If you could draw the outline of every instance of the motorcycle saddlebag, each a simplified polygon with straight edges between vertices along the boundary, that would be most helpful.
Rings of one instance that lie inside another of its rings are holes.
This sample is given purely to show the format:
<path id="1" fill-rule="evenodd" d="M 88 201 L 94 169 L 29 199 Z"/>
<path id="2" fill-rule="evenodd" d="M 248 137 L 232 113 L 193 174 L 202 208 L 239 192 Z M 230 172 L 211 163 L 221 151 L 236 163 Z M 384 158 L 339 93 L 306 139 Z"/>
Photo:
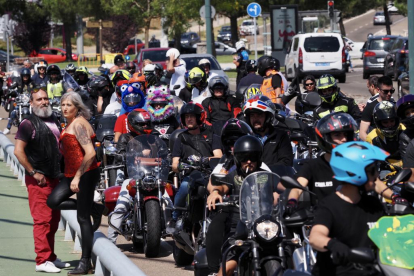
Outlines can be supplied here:
<path id="1" fill-rule="evenodd" d="M 114 186 L 107 188 L 104 192 L 104 198 L 103 196 L 104 205 L 109 209 L 109 213 L 114 211 L 116 204 L 121 188 L 121 186 Z"/>

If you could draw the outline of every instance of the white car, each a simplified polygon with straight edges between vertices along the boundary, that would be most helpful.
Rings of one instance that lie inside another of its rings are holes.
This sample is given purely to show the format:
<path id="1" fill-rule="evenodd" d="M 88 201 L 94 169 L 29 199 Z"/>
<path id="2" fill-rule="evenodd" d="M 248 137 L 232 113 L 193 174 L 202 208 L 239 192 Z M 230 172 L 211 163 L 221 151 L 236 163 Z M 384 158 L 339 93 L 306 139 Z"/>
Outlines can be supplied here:
<path id="1" fill-rule="evenodd" d="M 242 36 L 249 35 L 253 35 L 255 31 L 257 35 L 258 33 L 259 35 L 259 28 L 256 20 L 256 28 L 254 28 L 254 21 L 252 20 L 244 20 L 241 25 L 240 30 L 240 35 Z"/>
<path id="2" fill-rule="evenodd" d="M 236 48 L 231 47 L 221 42 L 215 42 L 215 45 L 216 55 L 232 55 L 237 54 L 237 52 Z M 197 49 L 197 44 L 195 44 L 194 43 L 193 48 Z"/>
<path id="3" fill-rule="evenodd" d="M 394 6 L 394 5 L 393 3 L 389 3 L 387 6 L 388 11 L 390 14 L 394 14 L 398 13 L 398 8 Z"/>
<path id="4" fill-rule="evenodd" d="M 341 35 L 337 33 L 307 33 L 303 34 L 298 34 L 293 37 L 285 58 L 285 74 L 287 79 L 290 80 L 298 76 L 299 80 L 308 75 L 312 75 L 315 77 L 319 77 L 324 74 L 330 74 L 336 78 L 343 84 L 346 80 L 346 58 L 343 40 Z"/>

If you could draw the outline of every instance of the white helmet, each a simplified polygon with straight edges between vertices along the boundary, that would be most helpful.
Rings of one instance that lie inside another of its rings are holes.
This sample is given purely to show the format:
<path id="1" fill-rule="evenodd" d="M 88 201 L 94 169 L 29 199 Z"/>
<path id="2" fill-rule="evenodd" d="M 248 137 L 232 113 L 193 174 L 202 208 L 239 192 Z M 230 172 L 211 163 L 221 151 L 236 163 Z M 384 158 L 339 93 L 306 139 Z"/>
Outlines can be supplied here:
<path id="1" fill-rule="evenodd" d="M 200 60 L 198 64 L 199 65 L 207 64 L 211 64 L 209 60 L 206 58 L 204 58 Z"/>
<path id="2" fill-rule="evenodd" d="M 173 48 L 169 49 L 166 53 L 166 57 L 168 58 L 172 55 L 174 56 L 174 60 L 178 59 L 180 55 L 180 53 L 176 48 Z"/>
<path id="3" fill-rule="evenodd" d="M 153 73 L 155 70 L 155 65 L 153 64 L 147 64 L 144 68 L 144 74 L 149 73 Z"/>
<path id="4" fill-rule="evenodd" d="M 236 49 L 237 51 L 241 49 L 241 48 L 245 48 L 245 42 L 241 40 L 237 42 L 236 43 Z"/>

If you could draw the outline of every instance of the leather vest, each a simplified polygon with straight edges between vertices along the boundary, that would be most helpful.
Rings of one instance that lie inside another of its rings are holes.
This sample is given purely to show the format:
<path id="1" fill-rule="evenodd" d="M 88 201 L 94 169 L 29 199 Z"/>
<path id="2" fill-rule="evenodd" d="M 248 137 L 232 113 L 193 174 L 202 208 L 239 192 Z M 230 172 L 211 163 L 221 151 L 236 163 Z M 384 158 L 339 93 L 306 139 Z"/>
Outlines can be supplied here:
<path id="1" fill-rule="evenodd" d="M 188 130 L 181 133 L 179 136 L 183 145 L 183 150 L 182 154 L 183 158 L 180 160 L 187 160 L 189 156 L 194 155 L 202 157 L 209 157 L 213 156 L 212 144 L 212 140 L 213 134 L 211 130 L 207 128 L 201 130 L 201 134 L 193 135 L 189 133 L 188 134 Z"/>
<path id="2" fill-rule="evenodd" d="M 34 169 L 39 171 L 46 176 L 53 178 L 57 178 L 61 172 L 61 156 L 59 148 L 58 143 L 55 136 L 48 126 L 38 117 L 32 114 L 28 119 L 32 124 L 35 130 L 35 135 L 34 139 L 29 142 L 25 148 L 25 153 L 27 157 L 29 162 L 33 167 Z M 60 132 L 61 130 L 59 123 L 56 117 L 53 114 L 52 117 Z"/>
<path id="3" fill-rule="evenodd" d="M 52 99 L 55 97 L 61 97 L 63 93 L 63 87 L 62 82 L 59 82 L 55 84 L 53 84 L 49 82 L 47 85 L 47 90 L 48 98 Z"/>
<path id="4" fill-rule="evenodd" d="M 277 71 L 273 70 L 272 70 L 271 74 L 268 76 L 264 78 L 262 85 L 260 88 L 260 90 L 264 96 L 266 96 L 274 103 L 276 103 L 277 97 L 275 90 L 273 87 L 272 83 L 272 79 L 273 75 L 279 74 Z M 284 82 L 282 77 L 281 86 L 281 94 L 285 93 L 284 92 Z"/>

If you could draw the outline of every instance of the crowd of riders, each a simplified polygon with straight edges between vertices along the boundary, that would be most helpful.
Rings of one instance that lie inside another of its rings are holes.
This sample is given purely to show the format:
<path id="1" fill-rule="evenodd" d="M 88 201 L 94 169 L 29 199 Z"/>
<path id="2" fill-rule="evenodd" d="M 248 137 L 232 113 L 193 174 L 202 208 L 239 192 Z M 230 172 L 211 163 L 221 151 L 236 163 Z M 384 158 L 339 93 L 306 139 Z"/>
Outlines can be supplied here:
<path id="1" fill-rule="evenodd" d="M 64 68 L 42 61 L 35 64 L 33 72 L 24 66 L 15 82 L 19 93 L 30 93 L 31 89 L 44 87 L 50 100 L 57 99 L 70 90 L 79 93 L 93 118 L 105 114 L 117 116 L 114 128 L 114 143 L 119 155 L 125 154 L 128 143 L 139 135 L 157 135 L 170 147 L 171 171 L 182 175 L 179 188 L 175 191 L 173 216 L 167 225 L 167 232 L 172 234 L 186 204 L 189 189 L 194 182 L 186 164 L 209 168 L 212 159 L 219 159 L 218 165 L 211 168 L 212 174 L 227 174 L 233 183 L 213 183 L 210 178 L 206 183 L 208 194 L 206 202 L 211 218 L 205 241 L 208 269 L 211 275 L 232 275 L 238 264 L 237 252 L 225 259 L 221 258 L 226 240 L 236 233 L 239 214 L 228 208 L 214 206 L 226 197 L 239 194 L 241 182 L 250 174 L 263 171 L 271 172 L 277 167 L 294 168 L 296 182 L 311 192 L 310 203 L 316 210 L 309 242 L 318 253 L 312 275 L 365 275 L 363 271 L 356 269 L 349 257 L 352 248 L 374 246 L 367 236 L 369 229 L 384 213 L 379 196 L 394 204 L 408 204 L 411 199 L 388 188 L 382 175 L 384 171 L 398 173 L 403 168 L 414 167 L 414 95 L 406 95 L 396 101 L 392 98 L 395 91 L 391 78 L 373 76 L 366 82 L 370 99 L 360 106 L 339 87 L 335 78 L 327 73 L 317 78 L 310 75 L 303 78 L 301 88 L 298 80 L 290 85 L 280 71 L 279 60 L 270 56 L 263 56 L 256 60 L 250 60 L 244 44 L 241 40 L 236 44 L 237 52 L 233 62 L 238 67 L 235 96 L 230 91 L 230 85 L 227 79 L 211 72 L 210 61 L 204 58 L 193 68 L 187 68 L 177 49 L 171 48 L 166 53 L 166 69 L 148 60 L 142 70 L 138 70 L 133 61 L 125 61 L 122 55 L 116 56 L 109 74 L 95 75 L 84 66 L 69 64 Z M 295 166 L 290 128 L 285 126 L 287 118 L 295 118 L 288 104 L 295 97 L 294 110 L 301 115 L 308 114 L 313 120 L 309 139 L 317 142 L 319 150 L 316 158 L 304 160 L 300 166 Z M 301 203 L 302 189 L 292 189 L 285 192 L 286 202 L 284 217 L 290 217 L 303 207 Z M 123 213 L 127 212 L 129 196 L 121 192 L 115 208 L 117 215 L 111 217 L 112 223 L 119 228 Z M 309 107 L 304 99 L 312 93 L 320 98 L 320 105 Z M 276 204 L 280 196 L 280 183 L 275 183 L 272 195 Z M 118 233 L 110 227 L 108 236 L 115 244 Z M 121 189 L 125 192 L 130 179 L 124 175 Z M 226 271 L 222 271 L 220 264 L 226 262 Z M 10 133 L 10 122 L 3 134 Z"/>

